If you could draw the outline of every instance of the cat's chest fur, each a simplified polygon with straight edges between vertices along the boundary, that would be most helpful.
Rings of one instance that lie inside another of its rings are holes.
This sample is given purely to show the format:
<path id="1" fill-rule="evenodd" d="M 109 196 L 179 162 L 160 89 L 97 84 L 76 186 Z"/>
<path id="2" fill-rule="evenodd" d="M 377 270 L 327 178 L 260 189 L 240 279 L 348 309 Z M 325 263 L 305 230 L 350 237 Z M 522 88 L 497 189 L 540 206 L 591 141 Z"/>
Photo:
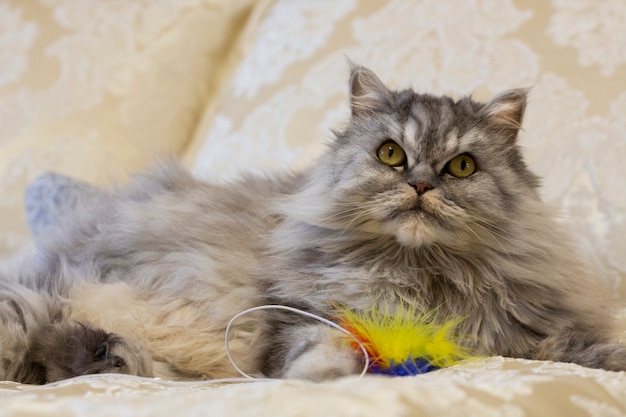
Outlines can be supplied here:
<path id="1" fill-rule="evenodd" d="M 464 317 L 461 332 L 468 336 L 469 344 L 485 353 L 497 351 L 513 355 L 532 350 L 541 338 L 541 332 L 545 325 L 541 315 L 550 313 L 543 308 L 558 291 L 549 285 L 544 286 L 529 282 L 524 283 L 524 275 L 533 273 L 532 268 L 525 270 L 519 266 L 520 259 L 512 259 L 512 255 L 495 252 L 481 253 L 481 249 L 461 251 L 441 246 L 434 246 L 417 249 L 403 247 L 392 238 L 357 236 L 344 232 L 325 230 L 310 226 L 302 226 L 297 243 L 287 248 L 285 242 L 290 240 L 280 232 L 280 228 L 269 237 L 271 247 L 272 239 L 277 240 L 275 250 L 260 262 L 269 283 L 268 295 L 271 302 L 299 305 L 327 316 L 333 316 L 333 306 L 340 305 L 353 309 L 393 308 L 401 304 L 412 306 L 423 312 L 434 311 L 443 320 L 453 317 Z M 546 269 L 546 278 L 553 272 Z M 498 258 L 509 259 L 508 263 Z"/>
<path id="2" fill-rule="evenodd" d="M 262 270 L 272 273 L 267 275 L 270 285 L 269 295 L 276 298 L 297 300 L 322 312 L 328 312 L 334 302 L 355 309 L 368 309 L 386 304 L 392 306 L 401 303 L 409 304 L 423 310 L 441 308 L 456 314 L 466 314 L 470 312 L 462 306 L 470 306 L 488 292 L 493 296 L 494 287 L 483 274 L 498 274 L 488 267 L 485 261 L 477 258 L 469 260 L 438 247 L 419 250 L 404 248 L 391 237 L 374 237 L 320 229 L 311 226 L 297 239 L 300 243 L 289 248 L 279 245 L 262 262 Z M 276 237 L 271 235 L 269 247 Z M 459 303 L 458 299 L 465 299 L 466 303 Z"/>

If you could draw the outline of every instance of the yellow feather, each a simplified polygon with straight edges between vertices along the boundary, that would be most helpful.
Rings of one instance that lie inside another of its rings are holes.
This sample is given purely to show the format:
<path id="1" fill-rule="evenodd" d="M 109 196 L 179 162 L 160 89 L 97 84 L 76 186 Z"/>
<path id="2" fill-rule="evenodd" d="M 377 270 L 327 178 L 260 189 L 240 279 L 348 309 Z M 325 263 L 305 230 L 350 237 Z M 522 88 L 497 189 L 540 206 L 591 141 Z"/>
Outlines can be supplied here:
<path id="1" fill-rule="evenodd" d="M 391 313 L 387 311 L 373 310 L 366 312 L 356 312 L 344 309 L 339 309 L 341 318 L 339 323 L 348 330 L 362 342 L 376 361 L 384 367 L 414 359 L 423 358 L 439 368 L 453 365 L 472 356 L 471 351 L 458 343 L 457 327 L 464 319 L 455 317 L 438 324 L 435 311 L 420 313 L 414 308 L 402 306 Z"/>

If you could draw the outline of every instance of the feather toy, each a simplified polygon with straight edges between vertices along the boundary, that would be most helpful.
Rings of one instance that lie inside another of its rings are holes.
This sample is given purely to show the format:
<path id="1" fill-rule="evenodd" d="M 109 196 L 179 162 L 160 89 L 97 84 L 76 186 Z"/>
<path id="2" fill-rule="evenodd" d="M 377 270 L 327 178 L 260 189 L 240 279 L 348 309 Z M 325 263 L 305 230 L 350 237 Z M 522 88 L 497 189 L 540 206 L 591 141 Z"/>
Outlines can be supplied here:
<path id="1" fill-rule="evenodd" d="M 435 320 L 436 312 L 420 313 L 409 307 L 400 307 L 392 313 L 379 310 L 373 310 L 366 312 L 357 312 L 339 308 L 338 324 L 363 344 L 370 357 L 369 373 L 393 375 L 400 376 L 421 374 L 437 369 L 454 365 L 473 356 L 470 349 L 461 345 L 457 329 L 463 318 L 455 318 L 440 322 Z M 359 351 L 353 338 L 352 343 L 354 349 Z"/>

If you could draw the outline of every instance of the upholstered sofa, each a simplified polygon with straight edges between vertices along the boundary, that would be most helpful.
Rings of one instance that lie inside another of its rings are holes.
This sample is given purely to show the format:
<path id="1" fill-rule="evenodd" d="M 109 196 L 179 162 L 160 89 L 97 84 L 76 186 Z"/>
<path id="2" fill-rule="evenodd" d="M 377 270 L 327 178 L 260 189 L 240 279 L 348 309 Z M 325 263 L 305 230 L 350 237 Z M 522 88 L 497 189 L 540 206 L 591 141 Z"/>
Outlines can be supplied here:
<path id="1" fill-rule="evenodd" d="M 31 243 L 23 201 L 25 187 L 42 172 L 55 171 L 96 185 L 114 186 L 162 155 L 177 154 L 197 177 L 212 181 L 226 181 L 245 171 L 296 169 L 312 162 L 330 136 L 332 127 L 341 126 L 348 116 L 347 93 L 348 59 L 371 68 L 392 87 L 412 87 L 421 91 L 487 99 L 500 90 L 515 87 L 532 87 L 521 140 L 531 167 L 544 178 L 543 197 L 561 210 L 563 222 L 575 231 L 582 253 L 597 271 L 597 277 L 626 308 L 626 3 L 621 0 L 176 0 L 6 0 L 0 3 L 0 255 L 7 260 L 29 250 Z M 491 357 L 415 377 L 357 376 L 321 383 L 291 380 L 218 384 L 208 381 L 188 383 L 115 375 L 91 375 L 40 387 L 0 381 L 0 416 L 64 415 L 89 416 L 195 415 L 256 416 L 621 416 L 626 415 L 626 375 L 569 364 Z M 626 309 L 620 319 L 626 326 Z"/>

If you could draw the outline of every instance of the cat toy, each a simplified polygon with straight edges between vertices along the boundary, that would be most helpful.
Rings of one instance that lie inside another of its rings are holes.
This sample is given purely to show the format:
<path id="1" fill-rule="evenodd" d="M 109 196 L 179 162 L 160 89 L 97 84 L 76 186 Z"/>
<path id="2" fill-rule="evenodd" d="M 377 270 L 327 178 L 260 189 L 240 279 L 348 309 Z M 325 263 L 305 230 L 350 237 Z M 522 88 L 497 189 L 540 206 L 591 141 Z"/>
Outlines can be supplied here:
<path id="1" fill-rule="evenodd" d="M 336 322 L 349 333 L 353 339 L 349 342 L 353 348 L 366 349 L 369 363 L 368 373 L 402 376 L 421 374 L 445 367 L 454 365 L 473 356 L 471 350 L 459 344 L 460 340 L 457 330 L 464 318 L 455 318 L 440 322 L 435 321 L 436 311 L 421 314 L 413 308 L 399 307 L 393 313 L 383 310 L 371 310 L 367 312 L 356 312 L 338 308 L 339 316 Z M 360 344 L 354 343 L 355 338 Z"/>
<path id="2" fill-rule="evenodd" d="M 367 373 L 403 376 L 420 374 L 456 364 L 473 356 L 471 350 L 459 344 L 460 340 L 457 329 L 463 318 L 455 318 L 436 323 L 436 311 L 425 313 L 418 313 L 415 308 L 400 306 L 393 312 L 377 310 L 371 310 L 367 312 L 357 312 L 339 307 L 335 307 L 337 314 L 334 321 L 291 307 L 279 305 L 264 305 L 247 309 L 235 315 L 226 326 L 225 337 L 226 352 L 231 365 L 245 378 L 251 380 L 260 379 L 249 375 L 238 367 L 229 350 L 229 334 L 236 320 L 242 316 L 256 311 L 274 309 L 284 310 L 320 321 L 345 334 L 347 349 L 354 349 L 362 358 L 364 365 L 360 377 Z"/>

